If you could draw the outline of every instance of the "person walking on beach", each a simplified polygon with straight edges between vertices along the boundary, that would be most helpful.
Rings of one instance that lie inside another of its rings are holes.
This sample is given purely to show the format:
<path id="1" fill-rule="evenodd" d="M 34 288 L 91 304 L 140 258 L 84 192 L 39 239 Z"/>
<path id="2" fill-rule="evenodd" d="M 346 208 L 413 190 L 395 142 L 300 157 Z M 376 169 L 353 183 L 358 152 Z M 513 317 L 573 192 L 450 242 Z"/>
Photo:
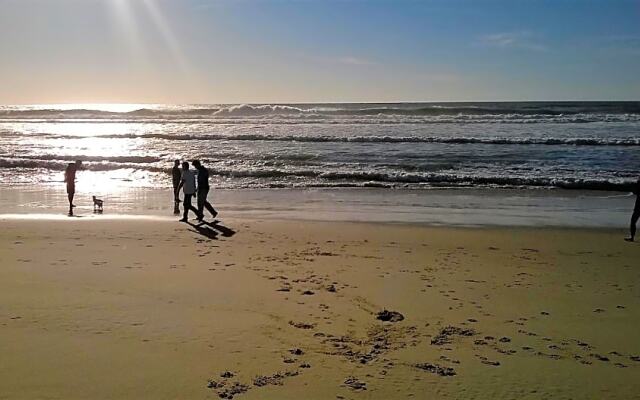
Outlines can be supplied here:
<path id="1" fill-rule="evenodd" d="M 630 236 L 624 239 L 627 241 L 632 242 L 635 240 L 636 226 L 637 222 L 640 217 L 640 177 L 634 186 L 633 192 L 636 196 L 636 199 L 633 213 L 632 214 L 630 225 Z"/>
<path id="2" fill-rule="evenodd" d="M 188 222 L 188 213 L 190 210 L 194 212 L 200 220 L 201 219 L 201 215 L 195 207 L 194 208 L 191 202 L 193 197 L 196 192 L 196 181 L 195 174 L 189 170 L 189 162 L 182 162 L 182 168 L 181 179 L 178 188 L 183 188 L 184 197 L 183 204 L 183 218 L 178 221 L 183 222 Z"/>
<path id="3" fill-rule="evenodd" d="M 75 192 L 75 184 L 76 174 L 77 170 L 81 163 L 81 161 L 77 161 L 74 163 L 69 163 L 65 170 L 64 177 L 64 181 L 66 184 L 66 189 L 68 196 L 69 208 L 68 215 L 73 217 L 73 209 L 75 206 L 73 203 Z"/>
<path id="4" fill-rule="evenodd" d="M 200 215 L 199 220 L 202 220 L 204 217 L 204 209 L 205 207 L 214 219 L 218 213 L 213 207 L 207 200 L 207 196 L 210 189 L 209 182 L 209 171 L 203 166 L 199 160 L 194 160 L 193 163 L 197 170 L 197 205 L 198 211 Z"/>
<path id="5" fill-rule="evenodd" d="M 172 169 L 172 178 L 174 197 L 174 214 L 180 214 L 179 205 L 180 201 L 179 196 L 179 187 L 182 176 L 182 173 L 180 169 L 180 160 L 175 160 L 174 165 Z"/>

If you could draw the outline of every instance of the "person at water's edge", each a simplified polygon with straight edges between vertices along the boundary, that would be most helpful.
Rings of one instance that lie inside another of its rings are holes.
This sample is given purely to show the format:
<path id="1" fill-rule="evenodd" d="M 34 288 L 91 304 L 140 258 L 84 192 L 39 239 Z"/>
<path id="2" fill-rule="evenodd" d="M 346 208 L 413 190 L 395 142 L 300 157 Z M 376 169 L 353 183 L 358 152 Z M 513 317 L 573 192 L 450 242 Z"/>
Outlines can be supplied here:
<path id="1" fill-rule="evenodd" d="M 640 178 L 639 178 L 633 190 L 633 193 L 636 194 L 636 199 L 633 213 L 632 214 L 630 225 L 630 236 L 624 239 L 631 242 L 635 240 L 636 226 L 637 222 L 640 217 Z"/>
<path id="2" fill-rule="evenodd" d="M 73 203 L 75 192 L 75 184 L 76 174 L 77 170 L 80 165 L 81 161 L 77 161 L 74 163 L 70 163 L 68 164 L 64 174 L 64 180 L 66 184 L 66 190 L 68 195 L 69 207 L 68 215 L 73 216 L 73 209 L 75 206 Z"/>
<path id="3" fill-rule="evenodd" d="M 217 211 L 214 208 L 207 200 L 208 193 L 210 189 L 209 182 L 209 173 L 207 169 L 203 166 L 199 160 L 194 160 L 193 163 L 197 170 L 197 204 L 198 212 L 200 215 L 199 219 L 202 220 L 204 217 L 204 207 L 211 214 L 214 219 L 218 215 Z"/>
<path id="4" fill-rule="evenodd" d="M 172 169 L 172 178 L 174 197 L 174 213 L 179 215 L 179 201 L 180 203 L 179 194 L 179 187 L 182 176 L 182 173 L 180 169 L 180 160 L 175 160 L 174 165 Z"/>
<path id="5" fill-rule="evenodd" d="M 182 162 L 182 171 L 180 183 L 178 189 L 182 188 L 184 193 L 183 208 L 183 218 L 179 220 L 182 222 L 188 222 L 188 213 L 190 210 L 194 212 L 198 218 L 198 219 L 202 219 L 201 215 L 195 207 L 194 208 L 191 202 L 193 197 L 196 192 L 196 181 L 195 174 L 189 170 L 189 162 Z"/>

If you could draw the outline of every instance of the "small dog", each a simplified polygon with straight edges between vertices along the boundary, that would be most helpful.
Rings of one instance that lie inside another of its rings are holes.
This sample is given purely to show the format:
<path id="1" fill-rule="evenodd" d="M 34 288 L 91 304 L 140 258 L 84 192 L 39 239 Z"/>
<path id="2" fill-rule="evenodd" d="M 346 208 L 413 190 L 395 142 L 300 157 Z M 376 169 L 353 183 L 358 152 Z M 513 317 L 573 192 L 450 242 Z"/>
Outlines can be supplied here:
<path id="1" fill-rule="evenodd" d="M 96 196 L 92 196 L 93 198 L 94 212 L 102 213 L 103 209 L 103 200 L 96 198 Z"/>

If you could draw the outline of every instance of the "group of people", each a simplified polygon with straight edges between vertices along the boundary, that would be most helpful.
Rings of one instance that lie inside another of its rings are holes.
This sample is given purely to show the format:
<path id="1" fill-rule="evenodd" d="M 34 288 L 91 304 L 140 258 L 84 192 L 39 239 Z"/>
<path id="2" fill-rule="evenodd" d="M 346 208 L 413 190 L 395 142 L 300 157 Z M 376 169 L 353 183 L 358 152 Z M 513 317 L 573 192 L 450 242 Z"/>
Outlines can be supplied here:
<path id="1" fill-rule="evenodd" d="M 189 162 L 181 162 L 175 159 L 172 171 L 174 195 L 174 213 L 179 215 L 180 191 L 181 188 L 183 192 L 183 216 L 180 222 L 187 222 L 189 210 L 195 213 L 198 220 L 201 221 L 204 219 L 204 210 L 206 209 L 214 219 L 218 213 L 207 199 L 210 188 L 209 183 L 209 172 L 198 159 L 191 162 L 196 169 L 191 171 Z M 69 163 L 65 169 L 64 180 L 68 197 L 69 206 L 68 215 L 73 216 L 75 190 L 76 174 L 81 165 L 81 160 L 74 163 Z M 197 196 L 197 208 L 192 205 L 193 196 Z"/>
<path id="2" fill-rule="evenodd" d="M 193 211 L 200 222 L 204 219 L 204 209 L 206 209 L 214 219 L 217 215 L 217 212 L 207 199 L 208 193 L 210 189 L 209 182 L 209 173 L 199 160 L 194 160 L 192 163 L 195 168 L 195 171 L 190 170 L 189 162 L 185 161 L 181 163 L 180 160 L 175 160 L 172 170 L 172 174 L 174 194 L 174 213 L 179 215 L 179 205 L 180 201 L 179 194 L 181 187 L 183 191 L 183 217 L 179 221 L 184 222 L 188 222 L 188 215 L 189 211 Z M 193 195 L 197 196 L 197 208 L 192 205 Z"/>
<path id="3" fill-rule="evenodd" d="M 204 218 L 204 209 L 206 209 L 214 219 L 218 213 L 208 201 L 207 198 L 210 188 L 209 183 L 209 172 L 202 164 L 199 160 L 191 161 L 196 171 L 191 171 L 189 162 L 185 161 L 175 160 L 172 170 L 172 174 L 174 197 L 174 214 L 180 214 L 179 205 L 181 201 L 179 195 L 180 189 L 183 189 L 183 216 L 179 221 L 184 222 L 188 222 L 188 213 L 191 211 L 196 214 L 196 218 L 201 222 Z M 69 163 L 65 171 L 64 179 L 67 191 L 69 203 L 69 216 L 73 215 L 76 173 L 81 165 L 81 160 L 74 163 Z M 630 228 L 630 235 L 624 240 L 633 242 L 635 239 L 637 222 L 640 218 L 640 180 L 639 178 L 632 190 L 636 197 L 634 209 L 631 217 Z M 192 205 L 192 200 L 195 195 L 197 199 L 197 208 Z"/>

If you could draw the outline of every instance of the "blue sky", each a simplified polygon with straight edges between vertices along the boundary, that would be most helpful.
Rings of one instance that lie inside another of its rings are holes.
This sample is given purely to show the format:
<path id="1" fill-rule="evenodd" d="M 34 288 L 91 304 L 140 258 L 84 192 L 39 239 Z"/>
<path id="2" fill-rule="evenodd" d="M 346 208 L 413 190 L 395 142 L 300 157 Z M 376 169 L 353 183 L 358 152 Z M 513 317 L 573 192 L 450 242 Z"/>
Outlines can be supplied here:
<path id="1" fill-rule="evenodd" d="M 385 101 L 581 100 L 640 100 L 640 1 L 608 0 L 177 0 L 0 0 L 0 103 L 155 102 L 194 103 Z"/>

